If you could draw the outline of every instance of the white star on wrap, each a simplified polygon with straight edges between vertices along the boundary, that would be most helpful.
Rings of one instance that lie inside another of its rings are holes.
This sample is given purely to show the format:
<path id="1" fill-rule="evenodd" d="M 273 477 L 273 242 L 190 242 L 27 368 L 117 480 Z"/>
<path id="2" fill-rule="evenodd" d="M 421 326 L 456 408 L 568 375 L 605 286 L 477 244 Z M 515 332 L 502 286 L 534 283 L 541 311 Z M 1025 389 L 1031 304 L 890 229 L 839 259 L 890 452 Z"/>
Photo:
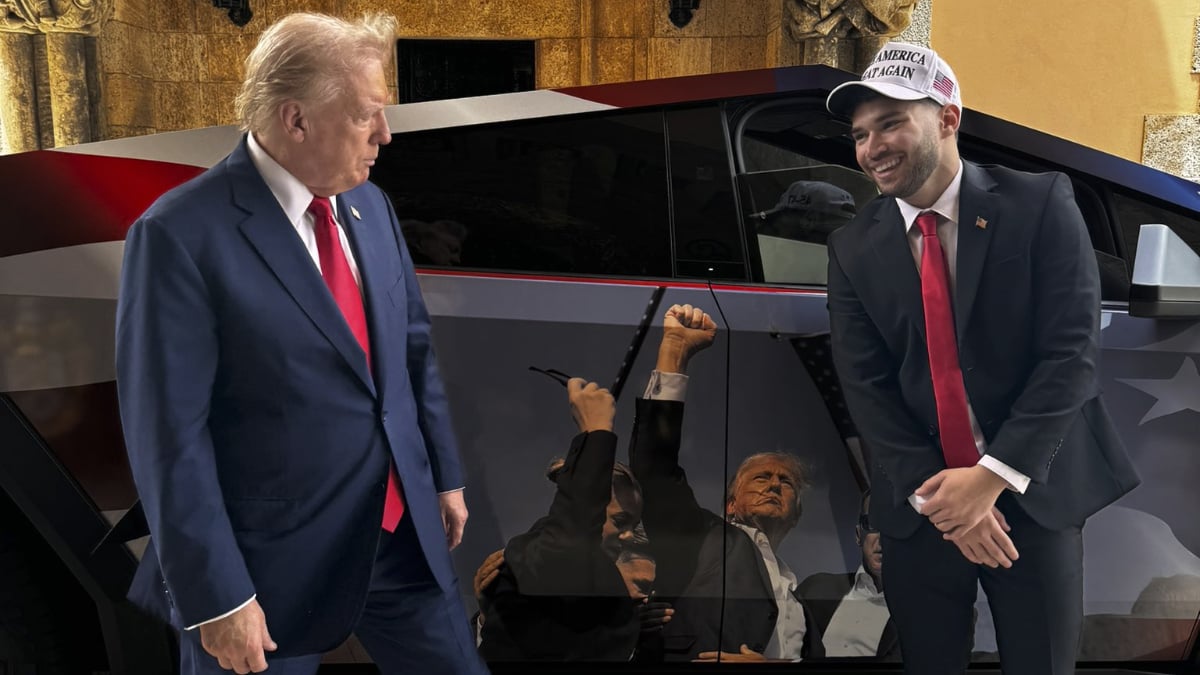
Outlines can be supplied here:
<path id="1" fill-rule="evenodd" d="M 1200 412 L 1200 375 L 1193 357 L 1185 356 L 1176 374 L 1171 379 L 1148 379 L 1116 378 L 1119 382 L 1129 385 L 1158 399 L 1139 422 L 1139 427 L 1154 419 L 1185 410 Z"/>

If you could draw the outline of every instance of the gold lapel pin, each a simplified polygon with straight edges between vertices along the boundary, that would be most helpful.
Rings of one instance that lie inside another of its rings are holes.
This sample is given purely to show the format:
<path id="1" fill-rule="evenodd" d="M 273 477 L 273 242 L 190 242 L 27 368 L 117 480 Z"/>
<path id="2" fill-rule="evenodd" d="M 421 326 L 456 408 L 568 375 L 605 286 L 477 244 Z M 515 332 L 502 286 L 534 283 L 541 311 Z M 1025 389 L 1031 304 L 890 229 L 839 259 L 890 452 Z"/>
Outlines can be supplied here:
<path id="1" fill-rule="evenodd" d="M 988 221 L 982 217 L 977 217 L 975 222 L 975 226 L 980 229 L 987 229 Z"/>
<path id="2" fill-rule="evenodd" d="M 355 219 L 361 219 L 361 216 L 358 210 L 351 204 L 350 209 L 351 213 Z M 978 220 L 977 223 L 978 225 Z"/>

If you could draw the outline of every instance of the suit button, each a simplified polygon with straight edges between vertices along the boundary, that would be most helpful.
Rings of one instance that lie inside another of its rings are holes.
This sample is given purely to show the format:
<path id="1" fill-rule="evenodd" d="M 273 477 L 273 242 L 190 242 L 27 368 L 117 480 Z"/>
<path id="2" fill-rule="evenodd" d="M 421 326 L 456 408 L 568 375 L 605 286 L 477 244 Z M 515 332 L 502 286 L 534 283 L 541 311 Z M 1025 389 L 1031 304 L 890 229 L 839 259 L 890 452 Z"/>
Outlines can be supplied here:
<path id="1" fill-rule="evenodd" d="M 768 618 L 771 622 L 775 622 L 778 616 L 777 611 L 773 611 L 768 614 Z"/>
<path id="2" fill-rule="evenodd" d="M 928 428 L 928 432 L 930 436 L 936 436 L 938 432 L 936 427 L 933 425 L 929 425 Z"/>
<path id="3" fill-rule="evenodd" d="M 386 410 L 382 412 L 381 419 L 383 422 L 387 422 L 388 416 L 388 410 L 387 412 Z"/>

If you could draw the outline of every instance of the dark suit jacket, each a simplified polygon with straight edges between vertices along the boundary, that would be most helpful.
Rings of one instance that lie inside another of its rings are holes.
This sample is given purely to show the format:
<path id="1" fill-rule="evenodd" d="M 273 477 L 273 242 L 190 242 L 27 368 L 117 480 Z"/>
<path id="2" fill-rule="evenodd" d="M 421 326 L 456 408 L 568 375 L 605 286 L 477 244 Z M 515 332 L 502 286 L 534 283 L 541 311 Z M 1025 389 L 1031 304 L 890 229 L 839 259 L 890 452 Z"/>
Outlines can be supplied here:
<path id="1" fill-rule="evenodd" d="M 698 504 L 678 460 L 684 403 L 638 399 L 634 432 L 630 452 L 631 465 L 643 488 L 643 520 L 657 563 L 656 588 L 659 598 L 671 602 L 676 612 L 664 630 L 664 651 L 667 659 L 693 659 L 702 651 L 718 650 L 737 653 L 742 643 L 762 653 L 774 630 L 778 610 L 766 566 L 756 545 L 746 533 Z M 824 654 L 819 631 L 806 606 L 805 658 L 819 658 Z"/>
<path id="2" fill-rule="evenodd" d="M 1052 530 L 1081 525 L 1085 518 L 1138 485 L 1138 478 L 1102 403 L 1096 370 L 1099 347 L 1100 287 L 1094 253 L 1067 176 L 1060 174 L 1034 174 L 964 163 L 959 215 L 955 317 L 959 354 L 967 394 L 988 444 L 988 453 L 1033 480 L 1016 502 L 1038 523 Z M 905 500 L 926 479 L 945 467 L 937 437 L 937 419 L 926 349 L 920 280 L 895 199 L 881 197 L 868 204 L 853 221 L 829 238 L 829 302 L 834 360 L 853 419 L 872 452 L 871 521 L 887 535 L 906 538 L 922 519 Z"/>
<path id="3" fill-rule="evenodd" d="M 117 317 L 117 378 L 123 426 L 132 470 L 153 536 L 129 594 L 136 603 L 185 627 L 226 613 L 256 594 L 283 656 L 327 650 L 346 638 L 364 604 L 378 541 L 389 458 L 396 463 L 421 550 L 440 586 L 450 590 L 455 582 L 436 493 L 463 485 L 445 394 L 432 349 L 429 320 L 395 214 L 383 192 L 369 182 L 336 197 L 360 269 L 372 349 L 370 367 L 305 247 L 252 163 L 244 139 L 235 151 L 212 169 L 158 199 L 128 232 Z"/>
<path id="4" fill-rule="evenodd" d="M 571 660 L 628 661 L 639 639 L 640 621 L 619 570 L 601 547 L 601 533 L 612 491 L 612 475 L 617 439 L 612 432 L 598 431 L 576 436 L 557 480 L 557 490 L 547 516 L 538 520 L 527 532 L 511 539 L 505 550 L 505 561 L 495 582 L 484 591 L 480 652 L 486 660 Z"/>
<path id="5" fill-rule="evenodd" d="M 830 621 L 846 595 L 854 587 L 856 572 L 848 573 L 820 573 L 809 576 L 799 586 L 798 593 L 803 597 L 817 627 L 822 635 L 826 634 Z M 876 657 L 882 660 L 899 660 L 900 654 L 898 637 L 893 621 L 889 618 L 880 637 Z"/>

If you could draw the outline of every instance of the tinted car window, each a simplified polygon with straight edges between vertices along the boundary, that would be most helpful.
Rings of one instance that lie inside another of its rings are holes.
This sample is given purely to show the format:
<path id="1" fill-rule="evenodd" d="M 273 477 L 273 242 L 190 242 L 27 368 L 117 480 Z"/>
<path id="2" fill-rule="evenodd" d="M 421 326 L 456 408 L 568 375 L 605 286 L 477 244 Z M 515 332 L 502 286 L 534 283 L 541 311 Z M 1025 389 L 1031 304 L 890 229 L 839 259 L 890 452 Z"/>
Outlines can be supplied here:
<path id="1" fill-rule="evenodd" d="M 878 194 L 876 188 L 860 171 L 829 160 L 838 156 L 844 161 L 853 161 L 852 150 L 843 138 L 844 127 L 813 106 L 813 101 L 802 101 L 786 103 L 769 103 L 750 108 L 740 121 L 741 135 L 737 141 L 741 165 L 747 170 L 737 178 L 747 236 L 757 257 L 762 282 L 826 285 L 827 263 L 826 239 L 832 231 L 849 222 L 858 210 Z"/>
<path id="2" fill-rule="evenodd" d="M 1130 260 L 1134 259 L 1139 231 L 1142 224 L 1164 224 L 1169 226 L 1173 232 L 1190 245 L 1193 250 L 1200 254 L 1200 223 L 1192 214 L 1186 215 L 1149 203 L 1144 200 L 1122 193 L 1113 193 L 1113 200 L 1120 226 L 1122 236 Z"/>
<path id="3" fill-rule="evenodd" d="M 696 108 L 668 110 L 666 116 L 670 137 L 672 201 L 677 276 L 743 280 L 747 277 L 730 174 L 730 162 L 720 110 L 715 106 Z"/>
<path id="4" fill-rule="evenodd" d="M 661 112 L 651 112 L 532 122 L 482 128 L 462 128 L 398 135 L 382 152 L 372 178 L 391 196 L 416 264 L 430 266 L 458 266 L 505 271 L 637 276 L 671 276 L 665 141 Z"/>

